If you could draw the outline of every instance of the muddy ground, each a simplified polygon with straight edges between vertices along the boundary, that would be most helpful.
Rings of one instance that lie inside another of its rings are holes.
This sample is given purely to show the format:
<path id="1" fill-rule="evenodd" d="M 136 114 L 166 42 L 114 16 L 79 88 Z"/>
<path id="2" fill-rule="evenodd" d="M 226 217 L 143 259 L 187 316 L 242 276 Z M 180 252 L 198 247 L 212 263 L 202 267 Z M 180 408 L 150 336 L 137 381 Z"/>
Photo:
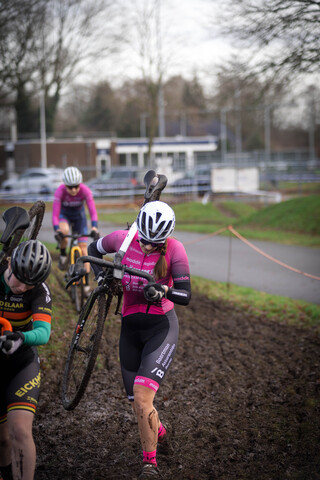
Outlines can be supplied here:
<path id="1" fill-rule="evenodd" d="M 170 423 L 173 429 L 171 438 L 172 454 L 157 456 L 163 479 L 209 480 L 285 480 L 320 480 L 320 355 L 320 337 L 315 331 L 275 323 L 262 318 L 254 318 L 229 305 L 194 295 L 190 307 L 177 307 L 180 323 L 180 343 L 175 360 L 156 397 L 156 404 L 162 420 Z M 96 369 L 83 399 L 73 412 L 66 412 L 61 405 L 59 391 L 64 358 L 59 359 L 54 370 L 43 369 L 42 393 L 34 425 L 34 432 L 37 449 L 37 467 L 35 480 L 75 480 L 135 479 L 141 471 L 141 451 L 139 443 L 137 425 L 125 396 L 120 374 L 117 345 L 120 324 L 118 319 L 106 328 Z"/>

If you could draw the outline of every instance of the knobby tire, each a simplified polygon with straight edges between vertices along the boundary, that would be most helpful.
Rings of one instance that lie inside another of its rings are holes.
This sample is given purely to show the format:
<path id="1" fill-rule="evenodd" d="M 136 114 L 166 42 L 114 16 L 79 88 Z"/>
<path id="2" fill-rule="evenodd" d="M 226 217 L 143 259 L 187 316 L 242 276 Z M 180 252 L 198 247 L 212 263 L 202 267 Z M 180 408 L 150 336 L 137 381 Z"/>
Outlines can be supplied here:
<path id="1" fill-rule="evenodd" d="M 84 285 L 82 277 L 78 282 L 75 283 L 71 286 L 72 292 L 71 296 L 75 304 L 75 306 L 77 313 L 80 313 L 81 309 L 83 305 L 84 295 Z M 74 253 L 74 263 L 76 263 L 77 259 L 81 256 L 78 250 L 77 249 Z"/>
<path id="2" fill-rule="evenodd" d="M 112 299 L 112 294 L 106 299 L 105 293 L 96 295 L 93 293 L 84 306 L 80 314 L 78 322 L 76 326 L 68 353 L 62 383 L 62 401 L 63 407 L 67 410 L 73 410 L 79 403 L 85 391 L 95 364 L 103 331 L 104 324 Z"/>

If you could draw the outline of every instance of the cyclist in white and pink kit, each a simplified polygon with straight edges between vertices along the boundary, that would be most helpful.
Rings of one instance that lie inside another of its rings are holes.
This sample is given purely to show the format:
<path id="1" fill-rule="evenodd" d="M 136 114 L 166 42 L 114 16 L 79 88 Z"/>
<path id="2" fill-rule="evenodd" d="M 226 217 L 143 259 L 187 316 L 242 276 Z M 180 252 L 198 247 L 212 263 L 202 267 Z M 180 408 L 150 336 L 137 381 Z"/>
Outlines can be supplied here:
<path id="1" fill-rule="evenodd" d="M 70 226 L 73 233 L 84 234 L 78 240 L 78 244 L 82 252 L 82 256 L 87 255 L 87 240 L 88 230 L 84 203 L 86 203 L 91 219 L 91 231 L 90 235 L 99 237 L 98 226 L 98 217 L 92 193 L 89 187 L 82 183 L 83 179 L 82 174 L 77 167 L 69 167 L 64 170 L 63 177 L 63 183 L 56 190 L 54 196 L 52 214 L 52 221 L 54 230 L 56 234 L 55 237 L 58 241 L 60 245 L 60 252 L 59 267 L 62 271 L 67 262 L 66 248 L 67 248 L 68 239 L 63 237 L 63 235 L 68 235 Z M 85 280 L 84 295 L 88 296 L 90 291 L 89 280 L 90 264 L 86 263 L 87 274 Z"/>
<path id="2" fill-rule="evenodd" d="M 137 417 L 143 454 L 143 468 L 139 479 L 148 478 L 159 475 L 156 456 L 157 446 L 162 447 L 167 441 L 167 429 L 161 422 L 153 403 L 155 395 L 173 359 L 177 346 L 179 330 L 178 319 L 174 309 L 174 303 L 187 306 L 191 297 L 190 273 L 188 260 L 185 249 L 181 242 L 171 236 L 175 226 L 175 216 L 171 207 L 160 201 L 153 201 L 143 206 L 138 215 L 137 220 L 138 231 L 121 262 L 126 265 L 149 273 L 155 277 L 155 283 L 146 287 L 146 280 L 126 274 L 122 280 L 124 296 L 122 310 L 122 321 L 120 339 L 120 358 L 122 375 L 128 399 L 133 402 L 133 409 Z M 100 258 L 105 254 L 117 252 L 128 232 L 127 230 L 118 230 L 90 244 L 88 250 L 90 255 Z M 100 267 L 92 264 L 98 283 Z"/>

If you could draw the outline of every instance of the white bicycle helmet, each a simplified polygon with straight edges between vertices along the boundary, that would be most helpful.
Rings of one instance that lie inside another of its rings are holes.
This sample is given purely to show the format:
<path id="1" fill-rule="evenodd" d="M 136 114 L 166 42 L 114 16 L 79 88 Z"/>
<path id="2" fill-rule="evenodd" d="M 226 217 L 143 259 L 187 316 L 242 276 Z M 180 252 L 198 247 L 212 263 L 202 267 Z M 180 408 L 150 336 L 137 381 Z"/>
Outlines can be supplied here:
<path id="1" fill-rule="evenodd" d="M 149 242 L 163 242 L 173 233 L 175 226 L 175 214 L 171 207 L 165 203 L 160 201 L 152 201 L 142 207 L 137 217 L 137 225 L 139 237 Z"/>
<path id="2" fill-rule="evenodd" d="M 78 168 L 76 167 L 69 167 L 64 170 L 63 177 L 63 181 L 66 186 L 76 186 L 83 182 L 82 181 L 83 179 L 82 174 Z"/>

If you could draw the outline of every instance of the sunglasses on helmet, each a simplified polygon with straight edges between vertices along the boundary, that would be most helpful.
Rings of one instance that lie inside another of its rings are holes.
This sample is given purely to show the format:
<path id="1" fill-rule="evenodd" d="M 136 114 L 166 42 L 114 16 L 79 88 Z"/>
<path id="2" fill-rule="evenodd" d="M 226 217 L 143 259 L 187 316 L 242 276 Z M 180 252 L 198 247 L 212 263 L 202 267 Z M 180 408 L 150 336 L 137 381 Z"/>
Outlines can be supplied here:
<path id="1" fill-rule="evenodd" d="M 158 242 L 150 242 L 144 239 L 140 238 L 139 237 L 139 241 L 144 245 L 150 245 L 154 248 L 155 247 L 162 247 L 164 244 L 164 242 L 156 243 Z"/>

